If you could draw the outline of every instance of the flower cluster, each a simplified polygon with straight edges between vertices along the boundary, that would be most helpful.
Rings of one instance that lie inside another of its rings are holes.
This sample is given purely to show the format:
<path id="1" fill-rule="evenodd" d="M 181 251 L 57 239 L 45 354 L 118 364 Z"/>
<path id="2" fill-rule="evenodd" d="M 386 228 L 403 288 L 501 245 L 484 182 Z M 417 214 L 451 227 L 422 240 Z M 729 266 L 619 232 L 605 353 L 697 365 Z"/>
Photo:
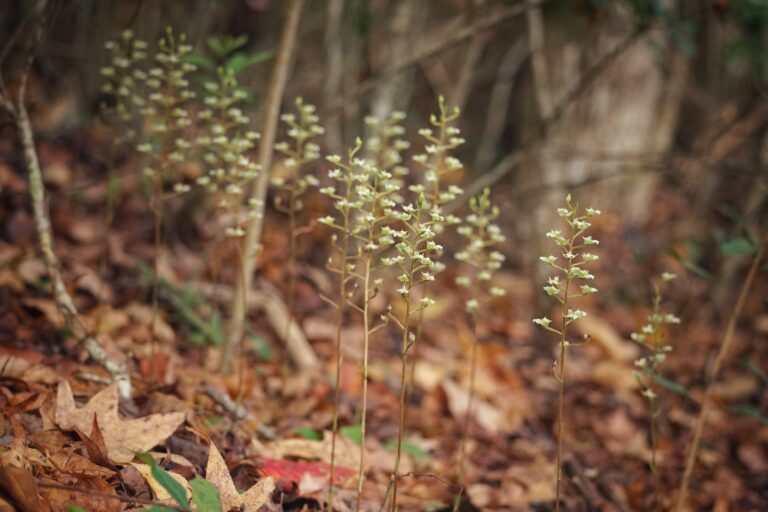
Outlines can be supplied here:
<path id="1" fill-rule="evenodd" d="M 104 81 L 101 87 L 101 92 L 112 97 L 111 105 L 103 104 L 103 112 L 109 116 L 113 116 L 124 130 L 117 130 L 119 139 L 128 139 L 136 136 L 137 108 L 145 104 L 144 99 L 136 93 L 137 85 L 147 80 L 147 73 L 139 68 L 147 55 L 147 42 L 135 38 L 133 31 L 125 29 L 117 40 L 105 42 L 105 47 L 111 54 L 110 63 L 99 70 Z"/>
<path id="2" fill-rule="evenodd" d="M 176 36 L 169 27 L 159 40 L 149 69 L 141 67 L 148 53 L 146 42 L 135 39 L 131 31 L 126 31 L 115 41 L 107 42 L 106 47 L 112 54 L 112 64 L 102 68 L 101 73 L 105 80 L 102 91 L 115 97 L 112 110 L 121 126 L 117 128 L 127 134 L 129 138 L 137 138 L 136 149 L 145 156 L 143 174 L 151 184 L 154 200 L 160 203 L 165 196 L 165 187 L 170 184 L 176 193 L 186 192 L 189 188 L 174 172 L 179 164 L 188 160 L 193 148 L 186 134 L 192 123 L 189 103 L 196 95 L 191 89 L 188 75 L 196 70 L 196 66 L 185 60 L 192 50 L 184 34 Z M 133 126 L 142 126 L 142 133 L 134 133 Z"/>
<path id="3" fill-rule="evenodd" d="M 417 304 L 411 304 L 411 293 L 418 286 L 435 280 L 437 261 L 443 250 L 442 246 L 435 242 L 435 225 L 444 222 L 444 218 L 430 204 L 425 195 L 421 194 L 415 204 L 405 204 L 396 209 L 388 209 L 387 214 L 398 221 L 404 229 L 388 229 L 388 234 L 393 238 L 396 251 L 396 255 L 382 260 L 383 265 L 398 267 L 400 273 L 397 279 L 401 286 L 396 290 L 406 301 L 411 314 L 434 304 L 434 300 L 426 296 L 420 299 Z"/>
<path id="4" fill-rule="evenodd" d="M 466 264 L 470 271 L 456 278 L 456 283 L 470 290 L 471 296 L 466 303 L 466 311 L 472 314 L 476 313 L 481 303 L 505 294 L 505 289 L 490 285 L 492 274 L 500 268 L 505 259 L 504 254 L 492 248 L 505 240 L 498 225 L 493 222 L 499 215 L 499 209 L 490 202 L 490 189 L 486 188 L 483 192 L 469 201 L 469 212 L 456 231 L 468 240 L 465 247 L 455 255 L 456 259 Z"/>
<path id="5" fill-rule="evenodd" d="M 648 318 L 648 322 L 641 327 L 640 331 L 631 334 L 631 339 L 638 343 L 647 350 L 648 354 L 635 361 L 636 370 L 635 376 L 642 389 L 642 395 L 652 402 L 656 396 L 653 385 L 658 373 L 658 367 L 666 361 L 667 354 L 672 351 L 672 347 L 666 343 L 666 329 L 668 325 L 679 324 L 681 320 L 673 314 L 663 312 L 661 308 L 662 295 L 661 290 L 662 285 L 671 281 L 676 278 L 675 274 L 665 272 L 661 274 L 660 282 L 653 285 L 654 291 L 652 311 Z"/>
<path id="6" fill-rule="evenodd" d="M 247 154 L 254 146 L 259 134 L 246 128 L 251 120 L 243 113 L 241 106 L 246 94 L 239 88 L 235 74 L 221 67 L 217 72 L 216 79 L 204 82 L 206 94 L 204 100 L 205 107 L 199 114 L 202 133 L 195 141 L 201 150 L 205 173 L 197 178 L 196 183 L 207 191 L 214 199 L 214 206 L 221 212 L 232 215 L 234 219 L 224 232 L 227 236 L 236 238 L 244 236 L 245 231 L 242 225 L 241 210 L 244 206 L 247 212 L 254 212 L 257 205 L 254 199 L 248 202 L 244 201 L 249 183 L 257 177 L 260 171 L 259 167 Z"/>
<path id="7" fill-rule="evenodd" d="M 599 244 L 598 240 L 584 234 L 591 226 L 590 219 L 600 214 L 599 210 L 587 207 L 581 214 L 577 205 L 572 202 L 570 194 L 566 198 L 566 207 L 558 209 L 558 214 L 569 227 L 565 234 L 560 230 L 551 230 L 546 234 L 559 248 L 560 254 L 539 257 L 541 261 L 553 268 L 558 273 L 548 278 L 547 283 L 543 288 L 546 294 L 554 298 L 563 305 L 562 321 L 562 331 L 552 326 L 552 320 L 546 317 L 534 319 L 534 323 L 550 331 L 560 334 L 564 332 L 567 325 L 576 320 L 586 317 L 587 313 L 579 309 L 569 308 L 569 300 L 574 294 L 571 285 L 577 285 L 579 295 L 587 295 L 599 291 L 590 284 L 594 279 L 594 275 L 584 268 L 586 264 L 596 261 L 599 257 L 589 252 L 587 248 Z"/>
<path id="8" fill-rule="evenodd" d="M 424 168 L 423 177 L 423 183 L 411 186 L 411 190 L 417 194 L 424 193 L 431 207 L 439 210 L 441 206 L 457 198 L 464 191 L 459 187 L 453 184 L 443 189 L 443 178 L 448 174 L 462 169 L 463 165 L 458 159 L 451 155 L 452 151 L 465 142 L 460 136 L 460 129 L 454 125 L 460 113 L 458 107 L 449 112 L 446 107 L 444 98 L 439 96 L 439 114 L 430 116 L 430 122 L 431 128 L 422 128 L 419 133 L 426 141 L 424 152 L 413 156 L 413 160 Z M 443 221 L 449 223 L 457 223 L 458 219 L 454 217 L 449 217 Z M 442 225 L 437 225 L 438 231 L 442 229 Z"/>
<path id="9" fill-rule="evenodd" d="M 385 119 L 380 119 L 373 116 L 367 116 L 364 120 L 365 124 L 371 129 L 372 134 L 366 141 L 366 150 L 373 158 L 377 167 L 389 171 L 396 176 L 402 177 L 409 173 L 407 167 L 403 166 L 402 152 L 410 148 L 410 143 L 402 138 L 405 133 L 402 123 L 406 116 L 404 112 L 396 111 Z"/>
<path id="10" fill-rule="evenodd" d="M 306 164 L 318 159 L 320 155 L 320 147 L 311 140 L 325 132 L 324 128 L 320 125 L 315 106 L 304 103 L 303 98 L 299 97 L 294 101 L 296 113 L 286 113 L 281 116 L 281 120 L 287 125 L 287 135 L 292 141 L 282 141 L 275 144 L 275 149 L 284 156 L 283 163 L 288 172 L 288 177 L 273 177 L 270 183 L 282 193 L 276 197 L 276 208 L 288 214 L 294 214 L 302 209 L 301 197 L 309 186 L 316 186 L 320 183 L 313 174 L 301 174 L 302 167 Z"/>

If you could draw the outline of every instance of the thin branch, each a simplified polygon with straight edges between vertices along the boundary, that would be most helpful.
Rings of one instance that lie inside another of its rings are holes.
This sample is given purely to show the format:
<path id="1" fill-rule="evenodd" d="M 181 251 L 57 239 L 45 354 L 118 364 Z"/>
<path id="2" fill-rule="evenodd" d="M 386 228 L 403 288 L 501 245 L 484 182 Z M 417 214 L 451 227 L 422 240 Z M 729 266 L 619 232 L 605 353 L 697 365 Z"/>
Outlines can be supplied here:
<path id="1" fill-rule="evenodd" d="M 54 299 L 67 324 L 72 328 L 74 334 L 82 343 L 83 347 L 92 358 L 109 372 L 113 382 L 117 383 L 121 398 L 130 399 L 131 393 L 130 374 L 125 364 L 114 359 L 108 354 L 86 327 L 62 278 L 60 263 L 54 249 L 54 242 L 47 204 L 46 193 L 32 129 L 25 102 L 26 85 L 36 49 L 42 36 L 43 29 L 46 24 L 47 6 L 44 2 L 38 19 L 29 54 L 22 69 L 22 74 L 19 78 L 20 84 L 16 93 L 15 101 L 8 96 L 7 91 L 3 90 L 1 106 L 11 115 L 15 123 L 29 177 L 29 191 L 31 199 L 35 224 L 42 254 L 53 289 Z"/>
<path id="2" fill-rule="evenodd" d="M 297 38 L 299 22 L 304 0 L 291 0 L 288 4 L 286 20 L 283 27 L 277 56 L 266 100 L 266 111 L 262 128 L 259 150 L 260 173 L 252 194 L 245 194 L 256 199 L 252 220 L 248 225 L 244 239 L 242 274 L 238 280 L 238 288 L 233 301 L 228 335 L 224 349 L 220 369 L 222 373 L 231 370 L 235 357 L 242 342 L 248 293 L 252 285 L 253 273 L 260 247 L 265 204 L 272 164 L 273 151 L 283 94 L 291 67 Z"/>

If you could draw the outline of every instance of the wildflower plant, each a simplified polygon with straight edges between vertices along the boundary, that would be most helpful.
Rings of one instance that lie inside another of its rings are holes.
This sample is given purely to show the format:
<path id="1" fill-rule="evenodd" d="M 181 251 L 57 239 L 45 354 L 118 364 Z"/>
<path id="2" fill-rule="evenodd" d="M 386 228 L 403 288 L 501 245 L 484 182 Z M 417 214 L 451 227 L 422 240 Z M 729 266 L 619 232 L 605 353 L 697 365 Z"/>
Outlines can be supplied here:
<path id="1" fill-rule="evenodd" d="M 140 95 L 136 93 L 137 89 L 147 78 L 147 73 L 140 68 L 147 56 L 147 43 L 136 38 L 132 30 L 124 30 L 116 40 L 105 42 L 105 49 L 109 51 L 111 55 L 109 64 L 99 69 L 102 79 L 101 92 L 111 97 L 111 104 L 103 103 L 102 112 L 104 116 L 113 125 L 118 141 L 125 141 L 137 137 L 138 109 L 146 105 L 145 99 Z"/>
<path id="2" fill-rule="evenodd" d="M 353 285 L 355 278 L 353 274 L 356 264 L 353 249 L 354 244 L 353 223 L 355 212 L 363 206 L 363 202 L 356 193 L 359 182 L 369 179 L 359 168 L 367 163 L 357 156 L 363 145 L 362 140 L 358 138 L 353 148 L 348 151 L 346 161 L 340 155 L 329 155 L 326 159 L 335 167 L 327 173 L 333 184 L 319 188 L 320 192 L 332 199 L 336 214 L 319 218 L 318 222 L 334 230 L 331 240 L 335 254 L 329 258 L 326 266 L 327 270 L 337 276 L 338 286 L 336 299 L 325 298 L 336 310 L 336 324 L 335 343 L 336 365 L 334 396 L 334 410 L 332 422 L 332 433 L 329 480 L 328 508 L 332 508 L 334 489 L 336 442 L 338 436 L 339 424 L 338 412 L 340 407 L 341 389 L 340 385 L 343 357 L 341 345 L 344 317 L 349 303 L 355 291 Z"/>
<path id="3" fill-rule="evenodd" d="M 465 302 L 465 310 L 468 315 L 473 334 L 473 341 L 470 353 L 470 364 L 469 398 L 464 420 L 458 469 L 461 481 L 463 480 L 466 457 L 466 445 L 475 391 L 476 367 L 478 339 L 476 326 L 478 314 L 482 305 L 496 298 L 505 295 L 505 289 L 491 285 L 493 273 L 499 269 L 505 260 L 505 256 L 493 248 L 506 239 L 498 225 L 494 223 L 500 213 L 499 208 L 491 203 L 489 188 L 485 188 L 482 193 L 469 199 L 469 212 L 463 220 L 462 224 L 457 228 L 457 232 L 466 239 L 466 245 L 454 255 L 465 267 L 460 276 L 456 277 L 456 283 L 467 290 L 469 298 Z"/>
<path id="4" fill-rule="evenodd" d="M 289 313 L 293 314 L 293 307 L 297 274 L 297 241 L 300 230 L 298 224 L 299 214 L 303 208 L 303 197 L 309 186 L 316 186 L 320 183 L 314 175 L 302 172 L 306 164 L 318 159 L 320 155 L 320 148 L 312 139 L 323 134 L 325 130 L 319 123 L 315 106 L 304 102 L 300 96 L 294 102 L 296 113 L 285 113 L 280 118 L 287 126 L 287 136 L 291 141 L 280 141 L 274 147 L 284 158 L 283 162 L 289 173 L 289 177 L 275 177 L 270 182 L 278 191 L 275 201 L 275 208 L 289 217 L 289 254 L 288 258 L 289 280 L 288 303 Z"/>
<path id="5" fill-rule="evenodd" d="M 634 374 L 640 386 L 642 396 L 648 401 L 650 442 L 651 446 L 651 457 L 650 468 L 654 478 L 654 493 L 656 506 L 659 507 L 659 478 L 657 462 L 657 422 L 662 410 L 657 402 L 658 394 L 658 382 L 663 378 L 660 373 L 659 368 L 666 360 L 668 354 L 672 351 L 672 347 L 666 343 L 667 326 L 681 323 L 680 319 L 673 314 L 664 312 L 661 307 L 662 299 L 662 286 L 676 278 L 675 274 L 663 272 L 658 282 L 653 284 L 653 291 L 652 310 L 647 322 L 641 327 L 640 331 L 631 334 L 631 339 L 643 347 L 646 354 L 635 361 L 636 370 Z"/>
<path id="6" fill-rule="evenodd" d="M 245 197 L 250 183 L 259 175 L 260 167 L 248 156 L 259 137 L 258 133 L 247 128 L 251 120 L 243 113 L 242 104 L 246 97 L 233 72 L 225 68 L 218 68 L 215 80 L 209 80 L 204 83 L 206 94 L 204 100 L 205 108 L 199 112 L 199 116 L 202 132 L 196 141 L 201 152 L 205 172 L 195 180 L 213 200 L 214 207 L 220 215 L 229 219 L 224 234 L 230 238 L 242 238 L 245 234 L 244 223 L 247 217 L 252 214 L 256 205 L 254 201 Z"/>
<path id="7" fill-rule="evenodd" d="M 381 256 L 393 247 L 401 232 L 395 230 L 388 224 L 390 220 L 385 213 L 396 207 L 398 203 L 391 197 L 398 193 L 401 186 L 399 180 L 394 180 L 391 172 L 380 168 L 370 161 L 359 162 L 358 170 L 360 174 L 355 189 L 355 212 L 352 233 L 356 246 L 355 259 L 356 267 L 352 274 L 357 280 L 362 297 L 348 304 L 361 314 L 363 319 L 363 353 L 362 380 L 361 429 L 361 452 L 358 476 L 357 508 L 360 508 L 365 472 L 365 460 L 367 420 L 369 359 L 370 338 L 375 332 L 387 325 L 388 316 L 372 311 L 372 301 L 378 294 L 383 284 L 383 279 L 376 276 L 384 261 L 388 263 L 392 261 Z"/>
<path id="8" fill-rule="evenodd" d="M 402 165 L 403 161 L 402 153 L 410 147 L 410 143 L 402 137 L 405 133 L 402 123 L 406 116 L 404 112 L 396 111 L 383 120 L 373 116 L 368 116 L 363 120 L 373 133 L 366 141 L 365 148 L 367 153 L 378 168 L 392 173 L 395 178 L 401 178 L 409 173 L 408 168 Z"/>
<path id="9" fill-rule="evenodd" d="M 421 180 L 408 188 L 416 197 L 423 195 L 428 209 L 441 219 L 433 223 L 432 228 L 436 234 L 442 233 L 447 225 L 454 225 L 460 222 L 459 218 L 450 214 L 443 215 L 443 206 L 464 194 L 462 188 L 454 184 L 445 186 L 445 178 L 450 174 L 461 170 L 463 166 L 459 159 L 453 156 L 452 152 L 466 141 L 460 137 L 460 130 L 455 125 L 461 111 L 455 107 L 449 111 L 442 96 L 438 96 L 438 113 L 430 115 L 429 121 L 430 127 L 420 129 L 419 134 L 425 141 L 423 152 L 412 156 L 413 161 L 421 167 Z M 422 310 L 416 320 L 416 339 L 420 339 L 424 320 Z M 446 266 L 436 258 L 434 270 L 435 275 L 443 271 Z M 416 364 L 413 363 L 409 380 L 409 388 L 414 380 Z M 414 355 L 414 361 L 418 361 L 418 357 Z M 418 354 L 418 345 L 414 351 Z"/>
<path id="10" fill-rule="evenodd" d="M 149 191 L 149 206 L 154 218 L 154 267 L 152 289 L 152 327 L 154 332 L 158 307 L 158 289 L 159 259 L 162 231 L 164 202 L 172 196 L 186 192 L 191 188 L 184 182 L 179 171 L 180 164 L 189 159 L 193 147 L 185 135 L 192 123 L 189 107 L 194 95 L 187 76 L 197 68 L 185 60 L 193 48 L 187 44 L 185 34 L 175 35 L 170 27 L 159 39 L 153 58 L 154 62 L 147 71 L 141 68 L 141 63 L 147 55 L 145 43 L 135 39 L 130 31 L 124 32 L 118 40 L 107 43 L 106 48 L 112 52 L 112 65 L 100 69 L 106 81 L 101 89 L 115 96 L 115 111 L 118 121 L 130 128 L 134 120 L 138 120 L 141 130 L 135 137 L 137 151 L 143 155 L 143 166 L 142 173 Z M 154 352 L 155 335 L 151 345 Z"/>
<path id="11" fill-rule="evenodd" d="M 545 235 L 559 247 L 559 255 L 543 256 L 539 259 L 555 271 L 555 275 L 548 278 L 547 283 L 543 288 L 547 295 L 556 299 L 562 307 L 559 322 L 553 322 L 549 317 L 536 318 L 532 322 L 557 336 L 559 348 L 559 354 L 553 366 L 553 374 L 559 385 L 558 402 L 558 417 L 556 463 L 556 510 L 560 510 L 560 503 L 564 430 L 564 409 L 565 369 L 567 348 L 579 343 L 568 340 L 568 328 L 570 324 L 587 316 L 587 312 L 571 306 L 574 298 L 595 293 L 599 291 L 590 284 L 594 279 L 594 275 L 585 268 L 586 265 L 597 260 L 598 256 L 588 252 L 589 248 L 599 244 L 599 241 L 585 234 L 591 226 L 590 219 L 600 214 L 599 210 L 587 208 L 580 212 L 578 203 L 573 203 L 569 193 L 565 200 L 565 206 L 556 211 L 568 226 L 565 234 L 560 230 L 551 230 Z"/>
<path id="12" fill-rule="evenodd" d="M 395 267 L 399 272 L 397 279 L 401 286 L 396 290 L 406 304 L 401 318 L 390 313 L 390 317 L 401 330 L 401 365 L 399 425 L 394 468 L 391 477 L 390 484 L 392 488 L 392 511 L 397 510 L 397 484 L 400 470 L 405 424 L 407 400 L 407 374 L 409 366 L 409 353 L 418 340 L 418 330 L 413 328 L 417 315 L 436 302 L 425 294 L 417 294 L 417 290 L 424 285 L 434 281 L 438 259 L 444 248 L 435 241 L 436 236 L 435 227 L 445 221 L 438 209 L 427 200 L 425 194 L 421 193 L 415 203 L 405 204 L 396 208 L 389 208 L 384 212 L 396 221 L 402 229 L 392 229 L 388 234 L 394 238 L 396 253 L 391 257 L 382 259 L 383 265 Z"/>
<path id="13" fill-rule="evenodd" d="M 424 148 L 424 152 L 413 156 L 413 160 L 423 168 L 423 182 L 411 187 L 412 192 L 419 194 L 423 193 L 431 206 L 439 211 L 443 205 L 454 200 L 463 193 L 462 189 L 454 184 L 443 188 L 445 175 L 463 169 L 463 164 L 455 157 L 451 153 L 466 141 L 460 136 L 460 129 L 454 125 L 461 112 L 458 108 L 453 108 L 449 113 L 443 97 L 439 96 L 438 101 L 439 113 L 431 115 L 429 121 L 432 128 L 423 128 L 418 132 L 426 141 Z M 458 218 L 451 216 L 441 222 L 458 223 Z M 434 224 L 437 230 L 442 232 L 443 224 Z"/>

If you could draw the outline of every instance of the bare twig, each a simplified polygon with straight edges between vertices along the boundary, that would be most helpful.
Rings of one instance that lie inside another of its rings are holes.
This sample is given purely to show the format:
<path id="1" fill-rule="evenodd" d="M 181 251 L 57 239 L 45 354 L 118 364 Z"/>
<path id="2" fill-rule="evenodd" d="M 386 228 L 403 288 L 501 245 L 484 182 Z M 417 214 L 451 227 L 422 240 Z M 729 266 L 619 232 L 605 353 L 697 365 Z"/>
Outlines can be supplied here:
<path id="1" fill-rule="evenodd" d="M 110 356 L 89 331 L 85 325 L 64 283 L 61 273 L 59 261 L 54 249 L 54 244 L 41 168 L 36 150 L 33 133 L 25 102 L 26 85 L 36 49 L 42 36 L 47 10 L 43 1 L 43 11 L 37 22 L 30 51 L 22 68 L 15 99 L 11 98 L 4 86 L 0 92 L 0 106 L 13 118 L 23 152 L 29 178 L 29 190 L 32 203 L 35 225 L 47 272 L 52 284 L 55 301 L 66 322 L 72 329 L 75 336 L 80 339 L 84 348 L 91 357 L 108 371 L 113 381 L 117 383 L 122 398 L 131 398 L 131 382 L 127 367 Z"/>
<path id="2" fill-rule="evenodd" d="M 266 110 L 262 128 L 259 150 L 259 163 L 261 170 L 252 194 L 246 196 L 255 198 L 256 202 L 252 219 L 247 228 L 243 243 L 243 253 L 241 275 L 237 285 L 237 291 L 233 299 L 228 336 L 225 343 L 220 370 L 224 372 L 230 371 L 242 342 L 248 293 L 252 285 L 253 273 L 260 248 L 260 241 L 263 228 L 264 210 L 272 162 L 273 150 L 283 94 L 292 63 L 292 58 L 296 44 L 299 22 L 304 0 L 289 0 L 286 19 L 283 28 L 276 60 L 265 105 Z"/>
<path id="3" fill-rule="evenodd" d="M 707 377 L 700 411 L 695 423 L 692 440 L 688 453 L 684 472 L 674 510 L 678 512 L 682 511 L 686 504 L 691 475 L 695 466 L 698 451 L 711 401 L 712 389 L 731 345 L 736 326 L 747 297 L 757 275 L 768 244 L 768 235 L 765 235 L 762 239 L 758 250 L 754 256 L 749 270 L 741 289 L 728 323 L 715 360 Z"/>

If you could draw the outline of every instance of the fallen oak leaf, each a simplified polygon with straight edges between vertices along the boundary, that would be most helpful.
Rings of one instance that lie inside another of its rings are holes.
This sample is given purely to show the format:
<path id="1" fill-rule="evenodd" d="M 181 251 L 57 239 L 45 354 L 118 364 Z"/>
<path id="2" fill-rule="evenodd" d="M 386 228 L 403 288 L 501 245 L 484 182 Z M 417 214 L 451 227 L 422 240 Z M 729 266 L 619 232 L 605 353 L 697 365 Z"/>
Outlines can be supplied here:
<path id="1" fill-rule="evenodd" d="M 219 492 L 223 510 L 241 510 L 245 512 L 257 512 L 270 498 L 275 486 L 274 478 L 268 476 L 260 480 L 243 494 L 239 494 L 233 482 L 227 466 L 221 454 L 214 444 L 211 444 L 206 469 L 206 479 L 214 485 Z"/>
<path id="2" fill-rule="evenodd" d="M 55 412 L 55 423 L 64 430 L 73 430 L 78 429 L 93 436 L 93 420 L 97 418 L 104 444 L 107 450 L 109 460 L 115 463 L 130 463 L 137 452 L 145 452 L 167 439 L 184 422 L 185 413 L 155 414 L 136 419 L 121 419 L 118 413 L 118 394 L 117 385 L 111 385 L 98 393 L 82 408 L 76 407 L 69 382 L 64 380 L 58 385 Z"/>

